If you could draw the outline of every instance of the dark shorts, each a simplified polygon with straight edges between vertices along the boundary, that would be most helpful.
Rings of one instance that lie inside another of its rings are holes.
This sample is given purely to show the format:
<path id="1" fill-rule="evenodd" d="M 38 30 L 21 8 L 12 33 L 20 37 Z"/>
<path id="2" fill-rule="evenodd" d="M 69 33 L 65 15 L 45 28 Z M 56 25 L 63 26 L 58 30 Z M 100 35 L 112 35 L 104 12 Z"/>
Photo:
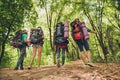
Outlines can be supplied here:
<path id="1" fill-rule="evenodd" d="M 84 51 L 84 47 L 87 52 L 89 49 L 89 45 L 87 40 L 81 39 L 79 40 L 75 40 L 75 41 L 77 44 L 81 52 Z"/>
<path id="2" fill-rule="evenodd" d="M 35 48 L 42 47 L 43 47 L 43 43 L 36 43 L 38 44 L 33 44 L 32 47 L 37 47 Z"/>

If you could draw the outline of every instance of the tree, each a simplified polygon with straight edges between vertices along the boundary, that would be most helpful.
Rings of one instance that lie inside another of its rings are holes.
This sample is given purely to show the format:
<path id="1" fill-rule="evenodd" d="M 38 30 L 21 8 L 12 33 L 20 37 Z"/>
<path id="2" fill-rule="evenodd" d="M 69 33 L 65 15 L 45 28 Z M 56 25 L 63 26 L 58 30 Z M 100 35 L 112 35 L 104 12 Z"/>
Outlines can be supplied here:
<path id="1" fill-rule="evenodd" d="M 0 56 L 0 63 L 2 62 L 2 58 L 3 58 L 6 47 L 6 45 L 9 41 L 10 35 L 11 35 L 13 31 L 20 29 L 20 28 L 24 26 L 23 25 L 24 21 L 23 23 L 24 17 L 26 15 L 30 13 L 27 11 L 30 11 L 32 6 L 32 0 L 23 0 L 19 1 L 13 0 L 12 1 L 6 0 L 2 0 L 1 2 L 0 0 L 1 5 L 0 6 L 0 12 L 1 10 L 0 15 L 0 28 L 1 26 L 0 31 L 1 35 L 0 40 L 1 42 L 0 49 L 1 47 L 0 51 L 1 49 Z"/>

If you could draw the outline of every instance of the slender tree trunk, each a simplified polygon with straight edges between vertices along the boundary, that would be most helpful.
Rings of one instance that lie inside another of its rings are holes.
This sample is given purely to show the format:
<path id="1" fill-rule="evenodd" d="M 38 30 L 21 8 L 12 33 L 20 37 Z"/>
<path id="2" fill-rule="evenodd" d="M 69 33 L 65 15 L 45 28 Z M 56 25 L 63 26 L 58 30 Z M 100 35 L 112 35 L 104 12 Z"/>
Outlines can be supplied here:
<path id="1" fill-rule="evenodd" d="M 103 35 L 102 32 L 104 32 L 102 31 L 102 14 L 103 14 L 104 5 L 103 5 L 103 7 L 101 8 L 101 7 L 99 7 L 100 8 L 100 11 L 99 11 L 99 21 L 98 22 L 100 23 L 98 25 L 100 26 L 98 28 L 94 25 L 94 23 L 90 15 L 88 12 L 84 10 L 85 15 L 87 16 L 93 29 L 97 31 L 98 35 L 95 36 L 96 36 L 101 48 L 102 48 L 102 51 L 104 55 L 104 57 L 107 64 L 107 56 L 106 55 L 108 54 L 108 50 L 105 44 L 104 44 L 105 41 L 103 40 Z M 100 4 L 100 3 L 99 3 Z M 104 3 L 103 4 L 104 4 Z"/>
<path id="2" fill-rule="evenodd" d="M 2 50 L 0 54 L 1 54 L 0 57 L 0 65 L 2 61 L 2 59 L 4 56 L 5 49 L 5 45 L 11 31 L 11 28 L 14 22 L 18 12 L 21 10 L 19 8 L 17 12 L 16 10 L 16 13 L 12 21 L 11 22 L 11 23 L 8 27 L 8 31 L 6 36 L 1 36 L 4 37 L 5 37 L 3 42 L 2 43 Z"/>

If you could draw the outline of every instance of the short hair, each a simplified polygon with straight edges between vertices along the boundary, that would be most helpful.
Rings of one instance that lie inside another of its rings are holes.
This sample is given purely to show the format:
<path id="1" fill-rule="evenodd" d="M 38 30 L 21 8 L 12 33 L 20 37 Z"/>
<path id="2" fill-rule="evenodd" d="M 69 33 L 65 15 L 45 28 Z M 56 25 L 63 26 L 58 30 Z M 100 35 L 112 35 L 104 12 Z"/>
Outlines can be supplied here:
<path id="1" fill-rule="evenodd" d="M 39 27 L 38 25 L 37 29 L 41 29 L 40 25 Z"/>
<path id="2" fill-rule="evenodd" d="M 27 30 L 25 28 L 23 31 L 22 29 L 22 33 L 27 34 Z"/>
<path id="3" fill-rule="evenodd" d="M 80 19 L 78 18 L 76 18 L 75 21 Z"/>

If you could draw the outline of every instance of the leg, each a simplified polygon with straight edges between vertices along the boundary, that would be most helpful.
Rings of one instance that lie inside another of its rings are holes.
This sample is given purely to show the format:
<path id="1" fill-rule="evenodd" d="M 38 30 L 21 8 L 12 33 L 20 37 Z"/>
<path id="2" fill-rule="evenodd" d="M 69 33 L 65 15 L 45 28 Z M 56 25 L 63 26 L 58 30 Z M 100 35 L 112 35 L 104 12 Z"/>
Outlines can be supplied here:
<path id="1" fill-rule="evenodd" d="M 84 42 L 84 46 L 86 50 L 88 61 L 92 62 L 91 61 L 91 54 L 89 49 L 89 45 L 87 40 L 84 40 L 83 44 Z"/>
<path id="2" fill-rule="evenodd" d="M 20 47 L 20 52 L 21 54 L 19 58 L 16 66 L 14 70 L 17 70 L 20 65 L 20 69 L 23 68 L 24 57 L 26 53 L 26 47 L 24 45 L 21 49 Z"/>
<path id="3" fill-rule="evenodd" d="M 65 61 L 65 49 L 62 49 L 62 65 L 64 65 Z"/>
<path id="4" fill-rule="evenodd" d="M 41 57 L 42 47 L 43 46 L 39 46 L 38 49 L 38 68 L 40 68 Z"/>
<path id="5" fill-rule="evenodd" d="M 86 58 L 83 47 L 83 40 L 82 39 L 78 41 L 76 41 L 76 42 L 80 50 L 80 54 L 81 58 L 85 65 L 86 63 Z"/>
<path id="6" fill-rule="evenodd" d="M 81 51 L 80 54 L 82 61 L 83 59 L 84 64 L 86 64 L 87 63 L 86 58 L 84 51 Z"/>
<path id="7" fill-rule="evenodd" d="M 37 48 L 35 47 L 33 47 L 33 52 L 32 57 L 30 63 L 30 67 L 31 69 L 32 65 L 34 59 L 36 55 Z"/>
<path id="8" fill-rule="evenodd" d="M 90 62 L 92 62 L 91 58 L 91 54 L 89 49 L 87 52 L 86 50 L 87 54 L 88 60 Z"/>
<path id="9" fill-rule="evenodd" d="M 56 52 L 57 62 L 57 66 L 60 67 L 60 48 L 57 48 L 57 54 Z"/>
<path id="10" fill-rule="evenodd" d="M 20 70 L 23 70 L 24 69 L 23 66 L 24 59 L 26 55 L 26 47 L 23 47 L 22 53 L 23 52 L 24 53 L 22 61 L 21 60 Z"/>
<path id="11" fill-rule="evenodd" d="M 88 50 L 87 53 L 88 61 L 87 65 L 91 66 L 89 67 L 94 67 L 92 63 L 92 60 L 90 50 Z"/>
<path id="12" fill-rule="evenodd" d="M 23 59 L 20 65 L 20 70 L 21 70 L 25 69 L 23 67 Z"/>
<path id="13" fill-rule="evenodd" d="M 88 40 L 84 40 L 84 46 L 86 50 L 87 54 L 88 62 L 87 64 L 91 67 L 93 67 L 92 63 L 91 54 L 89 49 L 89 45 L 87 41 Z"/>

